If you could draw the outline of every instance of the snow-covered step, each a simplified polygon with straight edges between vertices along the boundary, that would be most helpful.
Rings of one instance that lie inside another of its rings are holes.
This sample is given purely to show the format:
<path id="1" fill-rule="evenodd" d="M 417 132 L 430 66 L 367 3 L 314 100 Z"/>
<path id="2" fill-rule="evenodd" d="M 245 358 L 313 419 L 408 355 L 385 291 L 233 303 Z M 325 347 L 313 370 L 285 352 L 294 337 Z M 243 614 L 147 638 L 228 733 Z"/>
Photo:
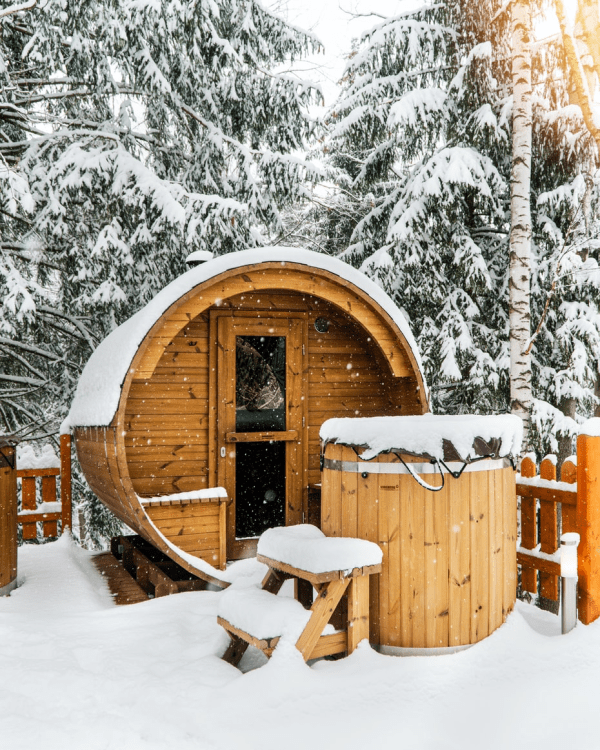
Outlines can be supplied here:
<path id="1" fill-rule="evenodd" d="M 263 648 L 273 640 L 284 635 L 295 643 L 310 619 L 311 612 L 307 610 L 296 600 L 289 597 L 280 596 L 254 587 L 239 589 L 229 587 L 219 598 L 218 615 L 219 623 L 231 632 L 232 628 L 250 636 L 262 644 L 258 647 Z"/>

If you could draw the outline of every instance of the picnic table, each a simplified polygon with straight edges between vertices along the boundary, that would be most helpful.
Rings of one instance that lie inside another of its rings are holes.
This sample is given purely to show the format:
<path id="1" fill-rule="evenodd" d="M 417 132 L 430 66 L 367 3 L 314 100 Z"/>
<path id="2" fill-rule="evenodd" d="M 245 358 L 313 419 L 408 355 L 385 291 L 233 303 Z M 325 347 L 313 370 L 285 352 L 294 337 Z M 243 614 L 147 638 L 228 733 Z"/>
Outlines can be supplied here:
<path id="1" fill-rule="evenodd" d="M 268 565 L 261 587 L 229 588 L 221 595 L 217 620 L 229 634 L 231 641 L 223 657 L 225 661 L 237 666 L 249 645 L 254 645 L 269 658 L 282 637 L 290 639 L 306 661 L 333 654 L 352 653 L 360 641 L 369 637 L 369 576 L 381 572 L 382 551 L 375 543 L 351 538 L 326 537 L 317 527 L 308 524 L 270 529 L 258 541 L 257 560 Z M 342 629 L 334 629 L 329 623 L 344 595 L 348 600 Z M 287 579 L 295 579 L 297 599 L 277 595 Z"/>

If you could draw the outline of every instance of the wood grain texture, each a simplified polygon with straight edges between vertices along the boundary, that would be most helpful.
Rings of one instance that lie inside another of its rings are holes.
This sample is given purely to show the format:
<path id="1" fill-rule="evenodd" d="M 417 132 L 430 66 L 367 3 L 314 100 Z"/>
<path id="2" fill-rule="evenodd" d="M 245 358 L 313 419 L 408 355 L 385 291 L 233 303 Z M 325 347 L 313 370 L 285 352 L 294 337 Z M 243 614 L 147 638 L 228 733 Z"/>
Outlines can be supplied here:
<path id="1" fill-rule="evenodd" d="M 0 467 L 0 589 L 10 585 L 16 580 L 17 574 L 17 473 L 14 468 L 5 465 Z M 14 464 L 16 448 L 12 446 L 3 445 L 2 452 Z"/>
<path id="2" fill-rule="evenodd" d="M 109 428 L 80 428 L 76 430 L 77 452 L 83 470 L 94 492 L 122 520 L 162 549 L 163 541 L 157 539 L 137 498 L 173 494 L 221 484 L 235 497 L 235 471 L 230 467 L 221 468 L 219 432 L 227 420 L 227 402 L 233 402 L 231 377 L 218 344 L 220 315 L 231 315 L 238 330 L 250 316 L 257 328 L 282 327 L 289 331 L 293 343 L 288 352 L 289 364 L 299 378 L 290 380 L 288 411 L 299 439 L 289 441 L 286 450 L 288 472 L 287 523 L 301 521 L 307 508 L 307 486 L 320 480 L 318 432 L 323 421 L 333 416 L 365 416 L 421 413 L 427 408 L 425 390 L 416 366 L 416 358 L 390 317 L 362 292 L 331 274 L 290 263 L 283 267 L 268 263 L 247 269 L 237 269 L 210 280 L 183 296 L 156 322 L 137 352 L 123 386 L 118 412 Z M 228 549 L 232 557 L 253 552 L 246 542 L 233 540 Z M 234 531 L 234 510 L 229 505 L 225 522 L 229 539 Z M 331 323 L 326 334 L 315 331 L 315 318 L 324 317 Z M 348 528 L 357 528 L 359 510 L 345 516 Z M 220 566 L 224 564 L 222 551 L 218 553 Z"/>
<path id="3" fill-rule="evenodd" d="M 356 502 L 357 537 L 378 542 L 383 552 L 382 572 L 370 580 L 370 643 L 409 648 L 428 648 L 466 645 L 479 641 L 500 626 L 513 607 L 516 595 L 516 500 L 514 471 L 508 468 L 464 473 L 458 481 L 447 476 L 444 490 L 434 493 L 422 487 L 406 474 L 370 474 L 365 477 L 324 468 L 322 488 L 322 529 L 327 536 L 341 536 L 353 523 Z M 356 461 L 354 451 L 346 446 L 327 444 L 326 459 Z M 395 456 L 379 456 L 378 462 L 396 461 Z M 439 484 L 439 477 L 427 475 L 428 483 Z M 347 489 L 354 487 L 356 481 L 356 501 Z"/>
<path id="4" fill-rule="evenodd" d="M 520 515 L 521 546 L 526 549 L 534 549 L 537 544 L 537 532 L 536 501 L 534 497 L 527 497 L 521 496 L 520 505 L 521 514 Z M 533 594 L 537 594 L 537 574 L 535 570 L 527 569 L 523 569 L 521 575 L 521 582 L 523 590 Z M 521 475 L 525 477 L 534 477 L 536 474 L 536 467 L 534 462 L 530 458 L 526 457 L 521 461 Z"/>
<path id="5" fill-rule="evenodd" d="M 540 507 L 539 532 L 541 553 L 552 554 L 558 550 L 558 517 L 556 504 L 542 499 L 539 502 Z M 540 595 L 551 600 L 558 600 L 558 577 L 540 570 L 539 580 L 540 586 Z M 556 465 L 551 459 L 543 459 L 540 468 L 540 477 L 545 480 L 556 481 Z"/>

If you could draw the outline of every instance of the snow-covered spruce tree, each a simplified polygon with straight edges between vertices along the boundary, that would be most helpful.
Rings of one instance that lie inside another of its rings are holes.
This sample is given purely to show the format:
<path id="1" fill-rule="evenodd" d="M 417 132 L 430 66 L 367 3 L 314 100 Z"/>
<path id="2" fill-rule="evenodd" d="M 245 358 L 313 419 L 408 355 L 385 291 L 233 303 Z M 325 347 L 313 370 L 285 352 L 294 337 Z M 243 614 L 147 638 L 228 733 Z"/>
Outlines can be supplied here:
<path id="1" fill-rule="evenodd" d="M 301 156 L 313 127 L 305 108 L 316 91 L 289 70 L 291 64 L 317 45 L 314 38 L 278 19 L 256 0 L 216 0 L 212 3 L 132 0 L 30 0 L 0 16 L 0 167 L 0 226 L 2 233 L 0 252 L 0 430 L 39 439 L 56 433 L 69 403 L 80 372 L 97 342 L 182 271 L 187 253 L 206 248 L 219 255 L 264 242 L 281 227 L 280 210 L 304 192 L 303 182 L 314 170 Z"/>
<path id="2" fill-rule="evenodd" d="M 508 283 L 512 125 L 510 18 L 498 2 L 472 4 L 462 0 L 448 0 L 384 21 L 363 35 L 347 66 L 341 95 L 331 114 L 330 163 L 340 188 L 327 216 L 343 211 L 355 218 L 344 225 L 351 229 L 344 257 L 377 280 L 405 311 L 418 338 L 433 391 L 435 409 L 448 412 L 505 411 L 509 408 Z M 541 318 L 560 255 L 569 247 L 568 231 L 578 204 L 577 189 L 590 167 L 593 146 L 578 110 L 567 106 L 566 86 L 551 81 L 563 62 L 560 47 L 536 47 L 534 53 L 532 175 L 533 272 L 532 329 Z M 544 433 L 532 435 L 539 451 L 549 449 L 549 430 L 556 429 L 561 397 L 549 384 L 577 380 L 587 395 L 581 402 L 581 415 L 587 413 L 593 400 L 594 361 L 599 357 L 593 335 L 585 337 L 586 383 L 569 364 L 560 337 L 572 335 L 577 326 L 567 324 L 565 298 L 555 284 L 550 306 L 553 312 L 543 320 L 546 341 L 553 342 L 554 363 L 549 364 L 546 351 L 538 358 L 539 335 L 533 350 L 535 396 L 534 423 Z M 581 276 L 594 296 L 596 283 L 589 273 Z M 594 193 L 586 206 L 590 217 L 598 209 Z M 568 251 L 563 262 L 580 262 L 575 252 Z M 586 319 L 594 329 L 598 323 L 591 309 Z M 548 414 L 555 414 L 551 428 Z"/>

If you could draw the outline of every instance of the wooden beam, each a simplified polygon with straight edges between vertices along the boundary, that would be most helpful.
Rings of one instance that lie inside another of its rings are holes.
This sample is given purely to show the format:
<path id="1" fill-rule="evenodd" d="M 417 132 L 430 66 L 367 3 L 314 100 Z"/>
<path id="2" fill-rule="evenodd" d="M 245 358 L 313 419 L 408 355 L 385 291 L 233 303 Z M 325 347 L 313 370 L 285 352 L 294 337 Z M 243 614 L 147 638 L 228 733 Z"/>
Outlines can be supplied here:
<path id="1" fill-rule="evenodd" d="M 349 579 L 339 579 L 330 581 L 322 588 L 311 608 L 312 615 L 296 644 L 296 648 L 301 652 L 305 660 L 309 659 L 322 633 L 325 626 L 329 621 L 336 607 L 347 588 L 349 583 Z"/>
<path id="2" fill-rule="evenodd" d="M 537 499 L 546 502 L 560 503 L 566 505 L 573 506 L 577 506 L 577 489 L 571 490 L 564 490 L 516 483 L 516 494 L 522 498 L 533 499 Z"/>
<path id="3" fill-rule="evenodd" d="M 303 570 L 287 564 L 280 561 L 274 560 L 258 553 L 257 561 L 262 562 L 274 569 L 288 573 L 293 577 L 299 577 L 311 582 L 314 585 L 340 579 L 349 579 L 358 576 L 380 573 L 382 568 L 381 564 L 352 569 L 351 571 L 337 570 L 327 572 L 315 573 Z"/>
<path id="4" fill-rule="evenodd" d="M 523 552 L 517 552 L 517 563 L 527 570 L 538 570 L 547 574 L 560 576 L 560 564 L 556 562 L 545 560 Z"/>

